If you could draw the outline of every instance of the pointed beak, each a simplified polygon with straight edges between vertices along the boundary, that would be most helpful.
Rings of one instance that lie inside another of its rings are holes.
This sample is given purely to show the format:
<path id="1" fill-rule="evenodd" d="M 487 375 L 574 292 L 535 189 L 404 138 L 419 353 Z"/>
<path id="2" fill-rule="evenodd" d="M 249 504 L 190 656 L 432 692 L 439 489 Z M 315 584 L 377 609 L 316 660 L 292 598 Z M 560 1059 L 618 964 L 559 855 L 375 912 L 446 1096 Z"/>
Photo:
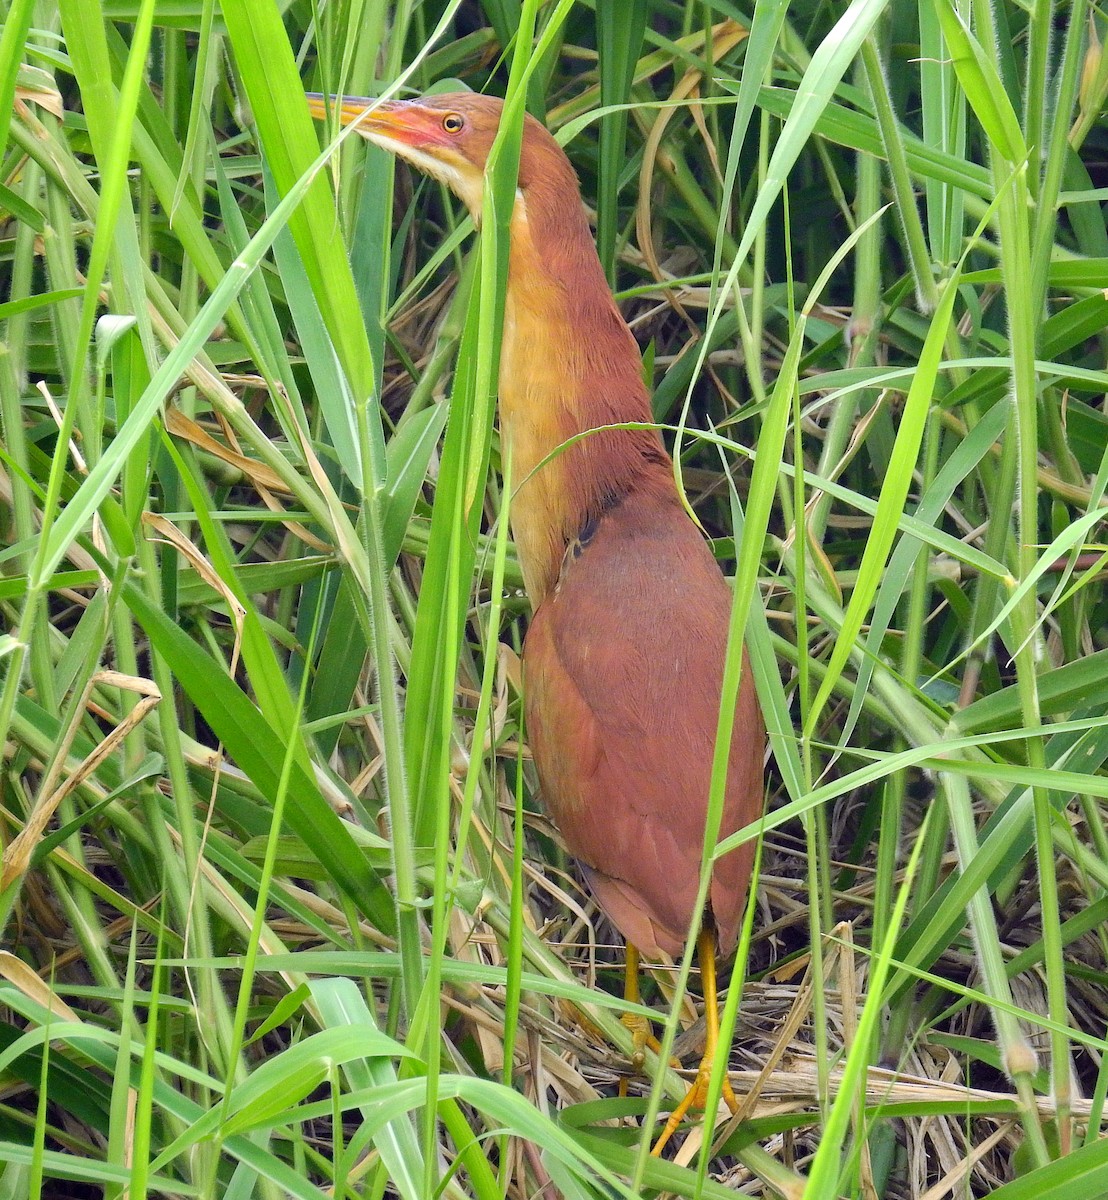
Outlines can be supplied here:
<path id="1" fill-rule="evenodd" d="M 336 114 L 341 124 L 353 128 L 368 141 L 403 159 L 420 171 L 447 185 L 463 200 L 472 215 L 479 219 L 483 192 L 482 168 L 469 161 L 458 147 L 456 133 L 444 130 L 444 111 L 419 100 L 397 101 L 345 96 L 326 97 L 322 94 L 308 93 L 307 98 L 310 113 L 318 119 Z"/>
<path id="2" fill-rule="evenodd" d="M 360 134 L 389 148 L 389 142 L 395 146 L 424 147 L 442 140 L 440 118 L 415 102 L 397 101 L 384 101 L 366 97 L 326 96 L 321 93 L 306 93 L 310 115 L 317 119 L 325 119 L 337 114 L 340 125 L 355 125 Z"/>

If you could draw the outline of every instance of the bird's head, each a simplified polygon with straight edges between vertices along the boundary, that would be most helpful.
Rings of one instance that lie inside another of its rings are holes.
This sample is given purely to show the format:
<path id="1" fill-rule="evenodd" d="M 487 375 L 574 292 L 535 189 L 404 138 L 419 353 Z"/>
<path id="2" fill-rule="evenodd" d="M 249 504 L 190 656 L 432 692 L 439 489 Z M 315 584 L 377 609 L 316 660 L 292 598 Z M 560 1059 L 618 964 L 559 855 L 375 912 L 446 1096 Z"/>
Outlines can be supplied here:
<path id="1" fill-rule="evenodd" d="M 361 136 L 411 163 L 415 167 L 449 186 L 476 218 L 480 216 L 484 170 L 498 127 L 503 103 L 497 98 L 461 92 L 427 96 L 407 101 L 376 101 L 364 98 L 336 97 L 330 103 L 343 125 L 355 124 Z M 324 117 L 326 101 L 322 95 L 308 94 L 309 107 L 313 116 Z"/>
<path id="2" fill-rule="evenodd" d="M 411 163 L 415 167 L 449 186 L 478 221 L 481 213 L 484 171 L 499 124 L 504 102 L 497 98 L 466 91 L 424 96 L 408 101 L 383 101 L 352 97 L 326 98 L 320 94 L 308 93 L 309 109 L 314 117 L 323 118 L 329 110 L 336 112 L 342 125 L 355 125 L 361 136 Z M 553 137 L 529 115 L 525 120 L 518 186 L 525 190 L 529 176 L 544 174 L 542 163 L 565 163 L 565 169 L 572 170 Z"/>

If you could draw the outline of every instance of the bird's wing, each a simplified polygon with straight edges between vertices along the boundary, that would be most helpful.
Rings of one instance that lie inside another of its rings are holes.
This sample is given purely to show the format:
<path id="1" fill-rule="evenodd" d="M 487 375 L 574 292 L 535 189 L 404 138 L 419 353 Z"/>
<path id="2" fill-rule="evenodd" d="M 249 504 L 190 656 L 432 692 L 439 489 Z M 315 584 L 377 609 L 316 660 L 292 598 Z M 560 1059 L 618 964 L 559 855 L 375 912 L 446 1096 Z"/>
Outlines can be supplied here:
<path id="1" fill-rule="evenodd" d="M 527 730 L 547 805 L 571 852 L 583 862 L 597 898 L 624 935 L 646 952 L 677 953 L 683 943 L 695 904 L 731 595 L 699 533 L 675 505 L 636 505 L 629 498 L 601 519 L 588 544 L 570 553 L 559 587 L 536 612 L 524 651 Z M 761 805 L 763 732 L 747 671 L 733 735 L 730 772 L 721 837 L 755 819 Z M 745 897 L 751 850 L 746 847 L 717 864 L 710 897 L 722 948 L 733 947 Z"/>

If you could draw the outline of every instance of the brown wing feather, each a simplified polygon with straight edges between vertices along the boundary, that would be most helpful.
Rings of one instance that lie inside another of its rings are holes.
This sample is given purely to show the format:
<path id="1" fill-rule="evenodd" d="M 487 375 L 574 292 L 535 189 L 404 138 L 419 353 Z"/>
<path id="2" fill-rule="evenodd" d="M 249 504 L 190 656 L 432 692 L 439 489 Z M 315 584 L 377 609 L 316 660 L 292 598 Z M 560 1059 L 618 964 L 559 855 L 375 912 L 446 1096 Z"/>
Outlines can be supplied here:
<path id="1" fill-rule="evenodd" d="M 601 519 L 587 545 L 571 550 L 560 583 L 536 611 L 524 649 L 527 730 L 546 803 L 571 852 L 582 861 L 596 897 L 622 933 L 646 954 L 679 953 L 692 917 L 701 857 L 731 595 L 706 544 L 673 498 L 633 492 Z M 721 838 L 755 819 L 761 810 L 764 729 L 746 664 L 734 729 Z M 709 902 L 723 952 L 734 949 L 745 901 L 753 846 L 748 845 L 722 859 L 714 871 Z"/>

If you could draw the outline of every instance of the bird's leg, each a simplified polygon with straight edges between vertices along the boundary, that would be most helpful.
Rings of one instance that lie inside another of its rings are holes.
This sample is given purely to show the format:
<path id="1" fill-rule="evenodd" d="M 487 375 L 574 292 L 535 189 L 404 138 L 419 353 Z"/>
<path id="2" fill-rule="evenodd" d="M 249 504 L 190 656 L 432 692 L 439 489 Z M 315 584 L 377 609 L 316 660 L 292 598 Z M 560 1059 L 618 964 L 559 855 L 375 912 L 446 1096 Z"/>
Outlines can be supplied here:
<path id="1" fill-rule="evenodd" d="M 658 1157 L 690 1108 L 703 1108 L 707 1102 L 711 1073 L 719 1042 L 719 1018 L 716 977 L 715 935 L 709 930 L 702 930 L 698 939 L 698 959 L 700 964 L 705 1007 L 706 1037 L 705 1051 L 697 1072 L 697 1076 L 683 1100 L 671 1114 L 662 1133 L 652 1149 L 651 1154 Z M 732 1114 L 738 1110 L 738 1103 L 726 1072 L 723 1079 L 722 1098 Z"/>
<path id="2" fill-rule="evenodd" d="M 661 1045 L 652 1032 L 648 1018 L 636 1013 L 623 1013 L 619 1019 L 632 1034 L 631 1066 L 636 1074 L 642 1074 L 646 1047 L 660 1055 Z M 636 946 L 629 942 L 626 948 L 626 959 L 624 989 L 624 999 L 630 1003 L 639 1004 L 641 1000 L 639 986 L 640 955 Z M 627 1077 L 620 1079 L 618 1093 L 621 1098 L 627 1096 Z M 671 1059 L 671 1066 L 680 1067 L 679 1060 Z"/>
<path id="3" fill-rule="evenodd" d="M 632 1036 L 631 1066 L 636 1074 L 641 1073 L 644 1060 L 644 1049 L 653 1039 L 648 1019 L 640 1014 L 626 1012 L 621 1015 L 620 1020 L 629 1030 Z M 641 1001 L 638 978 L 640 957 L 637 947 L 628 941 L 626 948 L 626 956 L 624 990 L 624 1000 L 637 1004 Z M 618 1094 L 623 1097 L 627 1096 L 627 1077 L 620 1079 Z"/>

